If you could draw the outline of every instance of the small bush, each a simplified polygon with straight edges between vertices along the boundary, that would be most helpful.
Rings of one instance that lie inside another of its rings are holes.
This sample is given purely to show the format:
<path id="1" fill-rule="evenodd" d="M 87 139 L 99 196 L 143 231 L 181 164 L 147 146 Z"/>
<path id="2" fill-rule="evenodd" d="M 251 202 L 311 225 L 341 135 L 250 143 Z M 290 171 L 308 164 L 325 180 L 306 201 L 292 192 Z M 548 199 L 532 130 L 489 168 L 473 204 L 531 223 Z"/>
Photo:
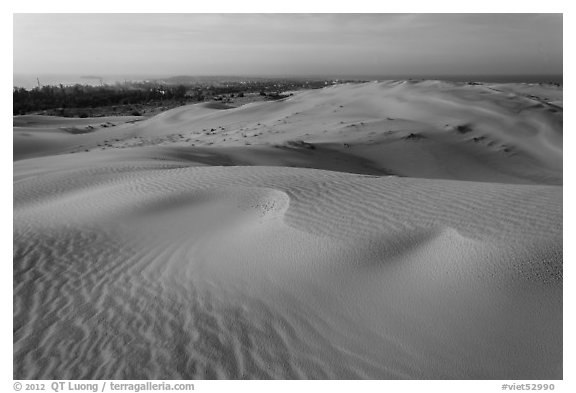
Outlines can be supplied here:
<path id="1" fill-rule="evenodd" d="M 472 131 L 472 129 L 470 125 L 464 124 L 465 125 L 460 125 L 456 127 L 456 130 L 460 133 L 464 134 Z"/>

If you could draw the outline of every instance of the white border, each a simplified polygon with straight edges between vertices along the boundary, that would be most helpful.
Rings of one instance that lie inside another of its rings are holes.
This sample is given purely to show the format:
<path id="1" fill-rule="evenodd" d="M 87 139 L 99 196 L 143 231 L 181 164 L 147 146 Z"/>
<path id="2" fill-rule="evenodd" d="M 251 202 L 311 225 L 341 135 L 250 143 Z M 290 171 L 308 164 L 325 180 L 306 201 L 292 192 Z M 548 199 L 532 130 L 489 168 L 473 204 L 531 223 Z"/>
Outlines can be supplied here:
<path id="1" fill-rule="evenodd" d="M 566 71 L 575 69 L 573 53 L 567 44 L 571 42 L 571 37 L 576 37 L 573 7 L 566 1 L 545 2 L 541 1 L 516 1 L 487 0 L 474 2 L 413 0 L 409 2 L 381 2 L 357 0 L 337 3 L 329 2 L 313 2 L 309 0 L 291 0 L 278 4 L 272 1 L 227 0 L 190 2 L 169 0 L 121 2 L 117 0 L 101 0 L 89 3 L 69 0 L 29 1 L 10 1 L 2 4 L 1 24 L 4 59 L 9 59 L 12 55 L 13 13 L 56 12 L 137 12 L 156 13 L 179 12 L 226 12 L 235 13 L 258 12 L 387 12 L 427 13 L 518 12 L 564 13 L 564 62 Z M 281 393 L 299 389 L 312 390 L 327 389 L 338 392 L 348 392 L 354 389 L 365 391 L 426 391 L 451 392 L 500 392 L 502 383 L 519 383 L 524 381 L 294 381 L 268 382 L 248 381 L 241 382 L 225 381 L 196 381 L 196 391 L 227 391 L 235 390 L 268 392 L 272 389 Z M 2 378 L 1 391 L 13 392 L 12 367 L 12 270 L 10 262 L 12 243 L 12 139 L 0 145 L 2 152 L 2 204 L 3 214 L 1 244 L 3 260 L 0 274 L 2 281 L 0 297 L 1 315 L 5 316 L 1 328 L 2 341 L 0 367 Z M 571 333 L 575 331 L 573 312 L 574 286 L 574 269 L 572 265 L 574 258 L 574 208 L 570 200 L 574 195 L 574 155 L 566 154 L 564 165 L 564 218 L 564 262 L 565 280 L 564 307 L 564 381 L 547 381 L 556 385 L 555 391 L 575 391 L 574 340 Z M 573 143 L 575 129 L 572 111 L 573 105 L 573 80 L 571 72 L 564 72 L 565 135 L 564 150 L 570 153 Z M 6 108 L 3 120 L 4 132 L 8 133 L 11 129 L 11 98 L 8 94 L 12 88 L 12 64 L 5 60 L 3 64 L 2 108 Z"/>

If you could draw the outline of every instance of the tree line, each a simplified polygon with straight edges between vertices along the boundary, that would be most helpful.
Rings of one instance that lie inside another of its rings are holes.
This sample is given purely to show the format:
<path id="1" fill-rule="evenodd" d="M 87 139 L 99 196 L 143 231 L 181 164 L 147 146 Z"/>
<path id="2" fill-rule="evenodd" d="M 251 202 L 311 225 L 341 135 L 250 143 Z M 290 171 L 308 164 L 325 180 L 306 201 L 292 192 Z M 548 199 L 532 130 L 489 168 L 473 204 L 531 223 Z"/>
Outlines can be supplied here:
<path id="1" fill-rule="evenodd" d="M 188 89 L 184 85 L 168 86 L 135 85 L 131 86 L 112 85 L 94 86 L 77 84 L 72 86 L 54 86 L 48 85 L 28 90 L 20 87 L 13 87 L 13 114 L 15 115 L 56 108 L 92 108 L 108 106 L 138 104 L 169 100 L 184 100 L 187 96 Z"/>
<path id="2" fill-rule="evenodd" d="M 278 99 L 286 97 L 281 92 L 299 89 L 314 89 L 325 87 L 329 82 L 320 79 L 316 80 L 271 79 L 265 80 L 231 81 L 210 81 L 185 84 L 161 83 L 157 81 L 131 82 L 122 84 L 93 86 L 89 85 L 47 85 L 30 89 L 19 87 L 13 87 L 13 115 L 20 115 L 49 110 L 63 116 L 69 115 L 79 109 L 98 108 L 117 106 L 143 105 L 161 106 L 166 102 L 178 103 L 199 102 L 206 100 L 222 100 L 224 96 L 233 97 L 243 97 L 245 93 L 256 93 L 271 99 Z"/>

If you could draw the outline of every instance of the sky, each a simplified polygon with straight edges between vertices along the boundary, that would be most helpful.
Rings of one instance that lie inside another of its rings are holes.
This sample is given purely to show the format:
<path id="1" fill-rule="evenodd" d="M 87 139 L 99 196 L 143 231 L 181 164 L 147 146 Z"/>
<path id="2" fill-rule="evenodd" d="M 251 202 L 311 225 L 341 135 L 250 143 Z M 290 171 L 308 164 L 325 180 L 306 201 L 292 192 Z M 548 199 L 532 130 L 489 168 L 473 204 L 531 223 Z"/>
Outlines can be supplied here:
<path id="1" fill-rule="evenodd" d="M 142 75 L 256 75 L 264 76 L 295 75 L 503 75 L 562 74 L 562 14 L 14 14 L 13 59 L 13 74 Z"/>

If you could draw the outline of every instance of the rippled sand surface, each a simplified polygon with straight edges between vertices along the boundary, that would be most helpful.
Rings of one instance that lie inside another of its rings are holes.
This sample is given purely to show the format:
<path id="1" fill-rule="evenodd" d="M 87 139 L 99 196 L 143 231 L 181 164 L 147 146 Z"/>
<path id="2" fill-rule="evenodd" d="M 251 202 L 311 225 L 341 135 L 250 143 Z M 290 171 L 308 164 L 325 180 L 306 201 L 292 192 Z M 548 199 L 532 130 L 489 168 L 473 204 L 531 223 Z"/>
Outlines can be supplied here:
<path id="1" fill-rule="evenodd" d="M 372 378 L 377 379 L 560 379 L 562 370 L 562 103 L 553 87 L 514 85 L 470 85 L 428 81 L 346 85 L 300 93 L 284 101 L 259 103 L 231 109 L 218 109 L 200 104 L 178 108 L 144 121 L 109 119 L 111 126 L 98 126 L 98 119 L 61 120 L 29 116 L 14 119 L 14 379 Z M 65 129 L 93 125 L 92 132 L 70 133 Z"/>

